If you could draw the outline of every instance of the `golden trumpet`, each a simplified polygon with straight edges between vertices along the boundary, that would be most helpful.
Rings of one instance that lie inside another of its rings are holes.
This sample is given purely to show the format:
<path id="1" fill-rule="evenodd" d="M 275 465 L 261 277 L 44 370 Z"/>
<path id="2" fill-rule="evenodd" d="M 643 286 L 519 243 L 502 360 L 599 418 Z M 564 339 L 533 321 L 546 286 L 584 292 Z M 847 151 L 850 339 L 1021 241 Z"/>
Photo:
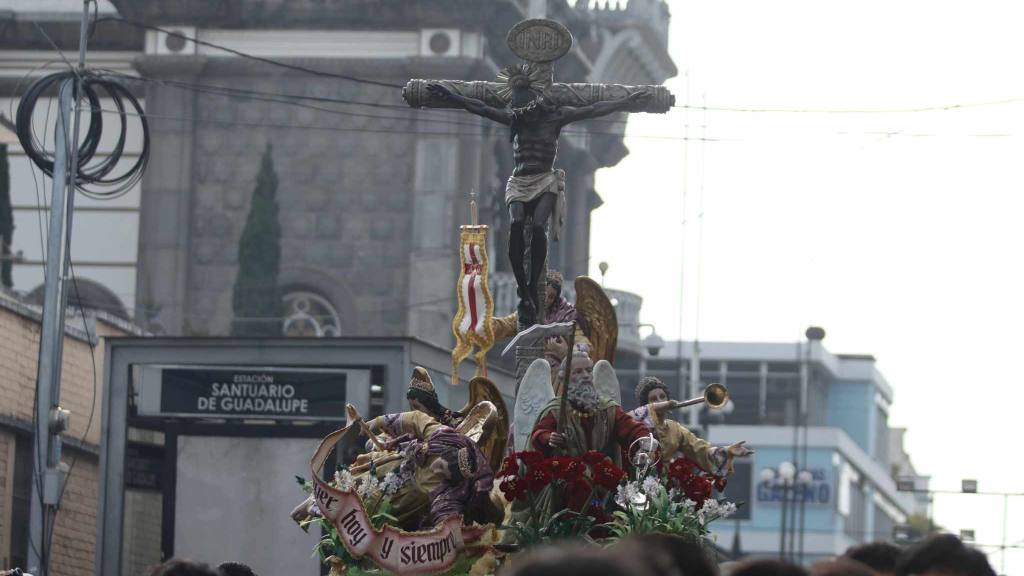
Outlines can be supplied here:
<path id="1" fill-rule="evenodd" d="M 703 403 L 707 403 L 708 407 L 717 409 L 722 407 L 729 401 L 729 393 L 727 389 L 724 385 L 717 383 L 712 383 L 707 386 L 703 392 L 702 396 L 679 402 L 675 407 L 684 407 Z"/>

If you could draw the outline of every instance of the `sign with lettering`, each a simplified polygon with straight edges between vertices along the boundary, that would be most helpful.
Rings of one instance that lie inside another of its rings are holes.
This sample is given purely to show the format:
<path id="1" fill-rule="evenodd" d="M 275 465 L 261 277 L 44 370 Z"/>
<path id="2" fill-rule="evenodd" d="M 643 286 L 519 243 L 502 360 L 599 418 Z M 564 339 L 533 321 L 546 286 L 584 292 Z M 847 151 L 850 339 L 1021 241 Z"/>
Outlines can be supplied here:
<path id="1" fill-rule="evenodd" d="M 831 502 L 832 492 L 832 483 L 827 474 L 825 469 L 818 468 L 809 470 L 813 480 L 806 484 L 794 482 L 784 487 L 780 482 L 762 481 L 758 484 L 756 497 L 759 502 L 768 503 L 797 502 L 803 502 L 808 505 L 826 505 Z"/>
<path id="2" fill-rule="evenodd" d="M 510 50 L 519 57 L 529 62 L 542 63 L 553 61 L 565 55 L 572 46 L 573 40 L 571 33 L 564 26 L 557 22 L 545 19 L 530 19 L 519 22 L 508 32 L 507 41 Z"/>
<path id="3" fill-rule="evenodd" d="M 369 369 L 328 369 L 197 366 L 147 366 L 143 368 L 139 415 L 184 417 L 313 420 L 344 420 L 347 391 L 350 387 L 369 390 Z"/>
<path id="4" fill-rule="evenodd" d="M 438 573 L 450 568 L 461 554 L 480 554 L 486 551 L 487 546 L 480 546 L 481 538 L 495 530 L 493 525 L 464 527 L 461 516 L 450 517 L 430 530 L 413 532 L 407 532 L 384 524 L 381 529 L 374 528 L 358 494 L 333 487 L 323 480 L 323 467 L 330 453 L 349 427 L 331 433 L 322 442 L 311 460 L 311 477 L 314 481 L 313 495 L 320 512 L 337 529 L 340 539 L 349 553 L 358 558 L 368 557 L 381 568 L 397 574 Z"/>

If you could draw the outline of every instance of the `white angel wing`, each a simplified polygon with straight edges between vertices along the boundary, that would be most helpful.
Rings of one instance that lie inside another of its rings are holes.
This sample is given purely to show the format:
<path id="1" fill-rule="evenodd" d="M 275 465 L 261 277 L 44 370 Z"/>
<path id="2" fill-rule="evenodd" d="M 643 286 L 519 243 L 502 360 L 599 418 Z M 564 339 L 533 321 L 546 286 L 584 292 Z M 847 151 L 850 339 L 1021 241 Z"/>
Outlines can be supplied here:
<path id="1" fill-rule="evenodd" d="M 606 360 L 599 360 L 595 365 L 593 369 L 593 378 L 595 386 L 599 394 L 602 398 L 606 398 L 621 406 L 621 391 L 619 382 L 614 369 L 610 363 Z"/>
<path id="2" fill-rule="evenodd" d="M 514 447 L 517 452 L 528 448 L 529 439 L 540 412 L 554 397 L 551 381 L 551 368 L 547 361 L 541 357 L 530 364 L 521 381 L 515 403 L 513 424 L 514 434 Z"/>

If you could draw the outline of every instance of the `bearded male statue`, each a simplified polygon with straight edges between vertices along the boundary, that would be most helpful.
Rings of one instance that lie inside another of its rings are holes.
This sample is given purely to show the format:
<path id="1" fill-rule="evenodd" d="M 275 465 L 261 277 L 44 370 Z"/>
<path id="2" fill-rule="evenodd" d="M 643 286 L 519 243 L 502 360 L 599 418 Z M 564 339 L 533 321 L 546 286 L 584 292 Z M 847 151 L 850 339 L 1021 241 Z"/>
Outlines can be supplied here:
<path id="1" fill-rule="evenodd" d="M 531 447 L 549 455 L 560 449 L 567 455 L 578 456 L 590 450 L 601 451 L 617 463 L 621 463 L 621 456 L 636 441 L 649 435 L 648 427 L 632 417 L 613 401 L 600 395 L 594 382 L 592 361 L 586 353 L 577 349 L 572 354 L 566 405 L 568 411 L 565 430 L 559 432 L 558 427 L 561 405 L 560 399 L 556 397 L 542 410 L 534 427 L 530 439 Z"/>

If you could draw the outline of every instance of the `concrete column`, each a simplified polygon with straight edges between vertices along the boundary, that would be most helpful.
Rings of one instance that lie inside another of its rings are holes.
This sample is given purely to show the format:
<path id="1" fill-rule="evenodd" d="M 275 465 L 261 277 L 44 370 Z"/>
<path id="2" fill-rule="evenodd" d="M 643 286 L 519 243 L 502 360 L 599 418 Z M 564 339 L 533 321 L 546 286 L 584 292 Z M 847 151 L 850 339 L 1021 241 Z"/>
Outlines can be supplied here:
<path id="1" fill-rule="evenodd" d="M 190 91 L 169 89 L 154 83 L 146 83 L 146 112 L 150 115 L 151 143 L 151 157 L 160 161 L 151 162 L 143 177 L 140 211 L 138 259 L 140 263 L 136 283 L 136 318 L 144 324 L 151 317 L 154 325 L 171 335 L 181 335 L 187 325 L 188 311 L 187 299 L 189 243 L 194 182 L 193 157 L 197 94 Z M 193 82 L 207 63 L 203 56 L 175 57 L 147 56 L 140 60 L 138 67 L 141 74 L 153 79 L 170 79 Z"/>

